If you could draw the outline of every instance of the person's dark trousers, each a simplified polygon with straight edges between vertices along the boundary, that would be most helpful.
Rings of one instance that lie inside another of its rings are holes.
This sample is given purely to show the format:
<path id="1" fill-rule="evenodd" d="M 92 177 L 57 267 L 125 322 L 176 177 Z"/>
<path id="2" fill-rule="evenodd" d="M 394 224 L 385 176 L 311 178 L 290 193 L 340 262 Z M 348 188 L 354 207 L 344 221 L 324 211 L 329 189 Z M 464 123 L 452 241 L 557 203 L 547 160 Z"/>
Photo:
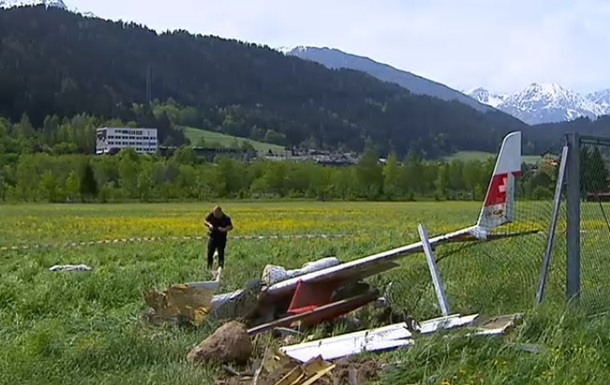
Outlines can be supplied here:
<path id="1" fill-rule="evenodd" d="M 226 239 L 216 239 L 211 237 L 208 239 L 207 256 L 207 266 L 210 271 L 213 266 L 214 251 L 218 250 L 218 266 L 224 268 L 224 258 L 226 242 Z"/>

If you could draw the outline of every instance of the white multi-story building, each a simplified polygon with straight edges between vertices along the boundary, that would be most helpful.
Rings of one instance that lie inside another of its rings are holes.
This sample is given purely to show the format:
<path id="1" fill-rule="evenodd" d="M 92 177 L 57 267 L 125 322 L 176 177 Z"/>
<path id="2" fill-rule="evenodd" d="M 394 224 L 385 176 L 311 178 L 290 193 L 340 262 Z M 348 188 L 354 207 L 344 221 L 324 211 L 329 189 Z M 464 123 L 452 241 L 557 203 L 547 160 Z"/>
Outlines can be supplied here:
<path id="1" fill-rule="evenodd" d="M 103 127 L 96 130 L 96 154 L 102 154 L 107 153 L 113 149 L 134 148 L 137 153 L 146 153 L 151 154 L 157 152 L 158 144 L 157 129 L 153 128 L 113 128 Z"/>

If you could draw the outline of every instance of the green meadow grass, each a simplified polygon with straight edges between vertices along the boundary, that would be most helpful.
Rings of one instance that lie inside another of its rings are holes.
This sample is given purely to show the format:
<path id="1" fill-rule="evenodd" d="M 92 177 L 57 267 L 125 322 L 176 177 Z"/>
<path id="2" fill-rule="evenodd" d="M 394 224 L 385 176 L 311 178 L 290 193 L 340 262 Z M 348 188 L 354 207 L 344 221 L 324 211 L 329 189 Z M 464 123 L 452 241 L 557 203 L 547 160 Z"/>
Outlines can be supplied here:
<path id="1" fill-rule="evenodd" d="M 42 205 L 0 206 L 0 246 L 48 244 L 148 236 L 162 237 L 159 241 L 0 251 L 0 384 L 210 384 L 223 373 L 220 368 L 188 364 L 185 354 L 218 326 L 206 323 L 197 329 L 150 326 L 140 318 L 146 307 L 141 294 L 150 289 L 163 289 L 172 284 L 210 279 L 204 268 L 205 240 L 174 240 L 170 237 L 205 235 L 200 221 L 211 206 L 206 204 Z M 581 309 L 568 310 L 562 305 L 563 293 L 565 236 L 557 235 L 545 305 L 537 310 L 533 306 L 545 238 L 545 233 L 475 245 L 461 251 L 457 245 L 440 246 L 435 249 L 452 313 L 492 315 L 526 312 L 524 326 L 506 337 L 466 337 L 456 331 L 425 338 L 412 347 L 375 355 L 381 359 L 400 364 L 380 381 L 386 384 L 459 384 L 606 383 L 610 377 L 607 365 L 610 358 L 610 317 L 589 318 Z M 344 235 L 340 238 L 284 239 L 230 239 L 221 292 L 239 289 L 247 279 L 259 278 L 266 263 L 295 268 L 308 261 L 332 255 L 347 261 L 417 241 L 417 223 L 424 222 L 431 236 L 474 224 L 481 206 L 478 202 L 373 203 L 311 202 L 267 203 L 221 202 L 236 226 L 232 236 L 321 234 Z M 369 281 L 381 289 L 393 282 L 386 294 L 394 306 L 408 309 L 418 320 L 440 316 L 423 253 L 404 258 L 400 267 Z M 605 260 L 608 240 L 606 224 L 593 214 L 583 220 L 583 271 L 584 304 L 604 306 L 607 298 Z M 547 231 L 550 203 L 523 203 L 511 231 L 537 228 Z M 82 264 L 92 266 L 92 272 L 50 272 L 46 269 L 55 264 Z M 521 343 L 541 344 L 547 350 L 532 354 L 514 346 Z M 264 348 L 264 338 L 256 342 L 258 349 Z"/>
<path id="2" fill-rule="evenodd" d="M 236 140 L 240 146 L 245 141 L 249 141 L 257 151 L 266 151 L 271 150 L 275 152 L 284 152 L 284 147 L 277 145 L 248 139 L 224 134 L 212 131 L 189 127 L 182 127 L 186 137 L 190 140 L 193 145 L 196 145 L 200 139 L 204 139 L 208 144 L 217 143 L 223 146 L 230 147 Z"/>
<path id="3" fill-rule="evenodd" d="M 445 160 L 450 161 L 455 159 L 463 161 L 477 160 L 478 161 L 484 161 L 497 155 L 496 153 L 477 151 L 461 151 L 446 157 L 445 156 Z M 526 163 L 533 164 L 537 164 L 541 160 L 541 156 L 531 155 L 522 155 L 522 161 Z"/>

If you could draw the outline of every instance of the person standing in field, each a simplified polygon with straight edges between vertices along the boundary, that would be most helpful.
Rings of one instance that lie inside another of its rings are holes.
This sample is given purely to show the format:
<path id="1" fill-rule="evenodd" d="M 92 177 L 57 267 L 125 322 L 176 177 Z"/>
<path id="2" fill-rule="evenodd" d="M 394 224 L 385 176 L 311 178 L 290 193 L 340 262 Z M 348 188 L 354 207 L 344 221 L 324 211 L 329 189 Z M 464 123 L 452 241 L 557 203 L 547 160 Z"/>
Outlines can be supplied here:
<path id="1" fill-rule="evenodd" d="M 215 206 L 211 212 L 205 217 L 205 224 L 208 228 L 207 261 L 207 267 L 209 271 L 213 268 L 214 252 L 217 251 L 218 259 L 218 266 L 224 269 L 224 262 L 225 250 L 227 239 L 227 233 L 233 229 L 231 218 L 223 212 L 221 206 Z"/>

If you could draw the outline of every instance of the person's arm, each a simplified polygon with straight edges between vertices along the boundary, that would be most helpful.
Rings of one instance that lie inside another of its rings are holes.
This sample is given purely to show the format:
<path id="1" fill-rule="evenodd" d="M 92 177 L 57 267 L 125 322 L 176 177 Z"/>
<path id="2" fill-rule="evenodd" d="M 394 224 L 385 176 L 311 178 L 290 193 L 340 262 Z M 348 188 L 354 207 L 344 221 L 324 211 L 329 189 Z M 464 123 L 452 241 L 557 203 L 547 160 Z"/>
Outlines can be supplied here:
<path id="1" fill-rule="evenodd" d="M 227 232 L 232 230 L 233 228 L 232 222 L 230 218 L 231 217 L 228 217 L 227 224 L 228 225 L 224 227 L 220 227 L 219 230 L 223 232 Z"/>
<path id="2" fill-rule="evenodd" d="M 204 220 L 204 222 L 207 227 L 211 229 L 213 228 L 213 226 L 210 222 L 211 218 L 211 214 L 209 214 Z"/>

